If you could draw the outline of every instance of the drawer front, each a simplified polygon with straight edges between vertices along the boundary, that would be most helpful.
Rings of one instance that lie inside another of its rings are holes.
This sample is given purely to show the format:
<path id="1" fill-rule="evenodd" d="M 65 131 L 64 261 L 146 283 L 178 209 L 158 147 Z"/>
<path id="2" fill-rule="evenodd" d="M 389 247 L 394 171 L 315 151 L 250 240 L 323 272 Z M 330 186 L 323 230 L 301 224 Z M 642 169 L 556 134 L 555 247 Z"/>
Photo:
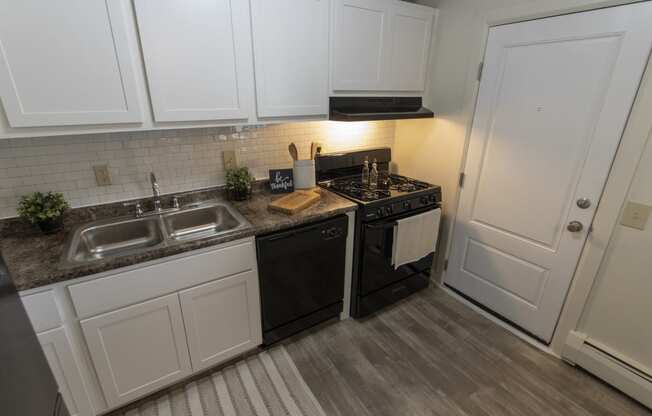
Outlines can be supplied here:
<path id="1" fill-rule="evenodd" d="M 72 285 L 68 288 L 76 311 L 80 318 L 85 318 L 157 297 L 228 276 L 254 269 L 256 265 L 255 251 L 252 238 L 232 243 L 219 249 L 161 263 L 94 280 Z"/>
<path id="2" fill-rule="evenodd" d="M 24 296 L 21 299 L 34 329 L 36 333 L 38 333 L 59 327 L 62 323 L 62 319 L 57 308 L 54 294 L 51 290 L 30 295 Z"/>

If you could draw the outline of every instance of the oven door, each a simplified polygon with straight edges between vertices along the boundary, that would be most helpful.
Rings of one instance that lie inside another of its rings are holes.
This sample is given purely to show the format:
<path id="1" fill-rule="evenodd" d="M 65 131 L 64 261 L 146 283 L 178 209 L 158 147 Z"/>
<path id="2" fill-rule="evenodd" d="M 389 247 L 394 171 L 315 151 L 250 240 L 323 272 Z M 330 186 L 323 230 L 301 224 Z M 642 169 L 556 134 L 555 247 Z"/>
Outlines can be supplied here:
<path id="1" fill-rule="evenodd" d="M 367 223 L 362 225 L 362 258 L 358 294 L 363 296 L 419 273 L 429 275 L 433 262 L 434 257 L 433 253 L 417 261 L 401 266 L 396 270 L 392 264 L 392 259 L 394 235 L 394 229 L 397 220 L 426 211 L 422 210 L 418 212 L 413 212 L 408 215 L 396 216 Z"/>

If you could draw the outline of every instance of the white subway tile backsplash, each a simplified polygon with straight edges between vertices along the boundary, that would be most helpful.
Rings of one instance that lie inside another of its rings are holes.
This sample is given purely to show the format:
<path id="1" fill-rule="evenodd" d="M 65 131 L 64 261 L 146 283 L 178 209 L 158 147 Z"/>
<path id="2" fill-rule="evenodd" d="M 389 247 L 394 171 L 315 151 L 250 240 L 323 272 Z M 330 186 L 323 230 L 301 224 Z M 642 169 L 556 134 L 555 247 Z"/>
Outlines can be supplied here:
<path id="1" fill-rule="evenodd" d="M 290 167 L 292 162 L 287 149 L 289 142 L 296 143 L 301 158 L 308 157 L 312 140 L 323 144 L 325 152 L 385 146 L 393 147 L 395 122 L 391 121 L 360 123 L 310 122 L 236 128 L 210 128 L 52 137 L 46 137 L 0 140 L 0 218 L 15 216 L 17 203 L 21 195 L 36 191 L 62 191 L 73 207 L 151 196 L 148 173 L 155 171 L 163 193 L 176 192 L 224 184 L 225 179 L 222 155 L 223 150 L 236 150 L 239 165 L 247 165 L 257 178 L 267 178 L 269 168 Z M 96 185 L 92 166 L 107 163 L 112 179 L 113 185 L 102 187 Z"/>

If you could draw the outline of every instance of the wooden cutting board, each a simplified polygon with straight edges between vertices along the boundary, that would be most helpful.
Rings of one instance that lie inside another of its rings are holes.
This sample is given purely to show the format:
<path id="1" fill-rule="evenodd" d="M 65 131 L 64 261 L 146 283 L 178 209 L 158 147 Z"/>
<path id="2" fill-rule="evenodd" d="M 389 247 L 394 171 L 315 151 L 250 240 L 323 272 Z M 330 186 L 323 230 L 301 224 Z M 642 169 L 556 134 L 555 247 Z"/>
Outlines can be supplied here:
<path id="1" fill-rule="evenodd" d="M 312 190 L 298 190 L 271 202 L 269 205 L 270 209 L 282 212 L 288 214 L 294 214 L 306 208 L 320 200 L 321 197 L 318 189 Z"/>

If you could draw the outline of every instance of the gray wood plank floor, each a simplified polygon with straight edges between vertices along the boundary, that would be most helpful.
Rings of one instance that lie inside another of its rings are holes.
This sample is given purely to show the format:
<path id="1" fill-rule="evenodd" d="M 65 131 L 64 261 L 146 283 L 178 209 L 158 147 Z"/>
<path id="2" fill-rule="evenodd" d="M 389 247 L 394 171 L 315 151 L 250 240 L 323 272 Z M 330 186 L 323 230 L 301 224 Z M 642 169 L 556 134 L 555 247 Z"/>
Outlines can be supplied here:
<path id="1" fill-rule="evenodd" d="M 548 415 L 555 416 L 578 415 L 652 415 L 650 411 L 616 390 L 588 374 L 534 348 L 457 301 L 440 289 L 431 287 L 363 321 L 350 320 L 328 324 L 289 339 L 285 345 L 300 371 L 329 416 L 465 415 L 469 416 L 506 415 Z"/>

